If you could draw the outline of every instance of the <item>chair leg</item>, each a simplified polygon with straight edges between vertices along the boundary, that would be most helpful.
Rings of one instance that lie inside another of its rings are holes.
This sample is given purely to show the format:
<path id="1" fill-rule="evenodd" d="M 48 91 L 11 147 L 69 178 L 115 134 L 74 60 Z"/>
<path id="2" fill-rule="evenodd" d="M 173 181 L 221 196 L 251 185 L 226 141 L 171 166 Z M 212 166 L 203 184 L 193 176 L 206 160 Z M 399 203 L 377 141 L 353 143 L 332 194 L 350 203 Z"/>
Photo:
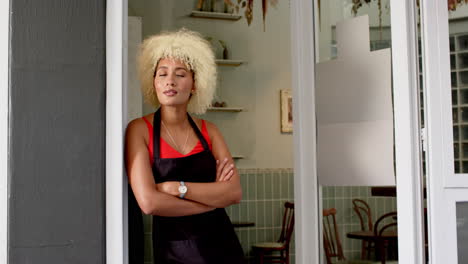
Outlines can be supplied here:
<path id="1" fill-rule="evenodd" d="M 366 253 L 367 249 L 366 251 L 367 244 L 366 246 L 367 242 L 364 240 L 362 241 L 361 254 L 361 259 L 366 259 L 367 251 Z"/>
<path id="2" fill-rule="evenodd" d="M 386 243 L 385 241 L 381 241 L 380 246 L 380 255 L 381 263 L 384 264 L 386 263 Z"/>
<path id="3" fill-rule="evenodd" d="M 259 264 L 264 264 L 264 252 L 261 250 L 259 253 Z"/>
<path id="4" fill-rule="evenodd" d="M 287 249 L 285 253 L 285 263 L 287 264 L 291 263 L 288 261 L 290 261 L 289 254 L 289 249 Z"/>

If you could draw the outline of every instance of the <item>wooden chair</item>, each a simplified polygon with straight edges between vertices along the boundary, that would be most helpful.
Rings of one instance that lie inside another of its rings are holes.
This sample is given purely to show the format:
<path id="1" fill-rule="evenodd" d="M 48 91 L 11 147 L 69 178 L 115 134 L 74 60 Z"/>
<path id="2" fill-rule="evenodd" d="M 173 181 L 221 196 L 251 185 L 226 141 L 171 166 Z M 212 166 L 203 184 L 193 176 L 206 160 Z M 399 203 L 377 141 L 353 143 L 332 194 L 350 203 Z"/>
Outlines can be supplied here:
<path id="1" fill-rule="evenodd" d="M 290 202 L 285 202 L 284 206 L 285 210 L 283 215 L 282 228 L 280 236 L 277 242 L 268 242 L 258 243 L 252 246 L 254 252 L 257 256 L 260 264 L 267 262 L 272 263 L 282 263 L 289 264 L 289 249 L 291 238 L 293 232 L 294 226 L 294 204 Z M 272 255 L 275 251 L 279 251 L 279 255 Z"/>
<path id="2" fill-rule="evenodd" d="M 344 255 L 337 224 L 336 219 L 337 210 L 335 208 L 323 209 L 323 240 L 326 262 L 328 264 L 376 264 L 375 262 L 367 260 L 347 260 Z"/>
<path id="3" fill-rule="evenodd" d="M 364 200 L 358 199 L 353 199 L 352 201 L 353 205 L 353 209 L 356 213 L 360 221 L 361 231 L 373 231 L 373 225 L 371 209 L 369 205 Z M 372 241 L 367 241 L 363 240 L 361 248 L 361 259 L 370 259 L 370 254 L 373 249 L 374 251 L 374 245 Z"/>
<path id="4" fill-rule="evenodd" d="M 323 209 L 323 241 L 325 253 L 327 264 L 332 264 L 332 258 L 336 258 L 340 261 L 344 261 L 346 260 L 344 256 L 337 225 L 336 220 L 336 216 L 337 210 L 334 208 L 330 208 L 328 209 Z"/>
<path id="5" fill-rule="evenodd" d="M 375 242 L 376 254 L 380 260 L 380 263 L 384 264 L 387 262 L 386 257 L 386 251 L 389 246 L 393 246 L 396 241 L 391 241 L 387 239 L 383 236 L 384 232 L 390 231 L 389 229 L 395 230 L 395 227 L 397 227 L 397 212 L 391 212 L 381 216 L 376 222 L 374 228 Z"/>

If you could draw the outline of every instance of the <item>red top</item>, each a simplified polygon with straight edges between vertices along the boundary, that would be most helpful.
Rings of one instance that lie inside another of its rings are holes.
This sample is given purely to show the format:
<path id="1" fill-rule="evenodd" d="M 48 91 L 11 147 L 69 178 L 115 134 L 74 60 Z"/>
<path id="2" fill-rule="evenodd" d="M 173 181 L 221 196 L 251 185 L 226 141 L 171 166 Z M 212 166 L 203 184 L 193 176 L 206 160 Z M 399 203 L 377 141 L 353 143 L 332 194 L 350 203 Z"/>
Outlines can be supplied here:
<path id="1" fill-rule="evenodd" d="M 200 140 L 198 142 L 190 152 L 184 155 L 177 151 L 170 145 L 160 136 L 160 158 L 180 158 L 185 157 L 202 152 L 204 150 L 202 144 Z M 152 165 L 153 161 L 153 127 L 151 123 L 144 117 L 143 118 L 146 123 L 148 129 L 149 135 L 149 140 L 148 149 L 150 156 L 150 161 Z M 201 133 L 207 142 L 210 150 L 212 149 L 210 138 L 207 130 L 205 121 L 202 119 L 202 129 Z"/>

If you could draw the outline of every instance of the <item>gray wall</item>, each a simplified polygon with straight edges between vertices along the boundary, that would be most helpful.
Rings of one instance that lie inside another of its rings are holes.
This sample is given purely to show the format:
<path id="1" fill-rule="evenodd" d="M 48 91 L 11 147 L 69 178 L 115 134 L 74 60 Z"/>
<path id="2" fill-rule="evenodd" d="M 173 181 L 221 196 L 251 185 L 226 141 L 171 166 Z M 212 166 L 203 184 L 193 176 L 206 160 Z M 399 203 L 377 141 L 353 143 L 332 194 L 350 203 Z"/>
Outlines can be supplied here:
<path id="1" fill-rule="evenodd" d="M 10 93 L 10 158 L 9 162 L 11 174 L 9 178 L 9 263 L 88 263 L 105 263 L 105 90 L 105 0 L 43 0 L 39 1 L 11 0 L 11 27 L 10 60 L 11 64 Z"/>

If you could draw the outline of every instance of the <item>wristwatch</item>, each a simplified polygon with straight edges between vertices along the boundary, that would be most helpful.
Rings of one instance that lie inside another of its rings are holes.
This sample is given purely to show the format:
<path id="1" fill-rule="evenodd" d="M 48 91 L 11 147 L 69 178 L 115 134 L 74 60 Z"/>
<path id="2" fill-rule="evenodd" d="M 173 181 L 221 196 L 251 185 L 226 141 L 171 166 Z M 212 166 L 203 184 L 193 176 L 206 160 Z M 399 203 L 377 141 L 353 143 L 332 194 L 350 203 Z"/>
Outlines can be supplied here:
<path id="1" fill-rule="evenodd" d="M 185 185 L 184 181 L 180 181 L 180 185 L 178 189 L 179 193 L 179 197 L 182 199 L 183 199 L 188 190 L 187 186 Z"/>

